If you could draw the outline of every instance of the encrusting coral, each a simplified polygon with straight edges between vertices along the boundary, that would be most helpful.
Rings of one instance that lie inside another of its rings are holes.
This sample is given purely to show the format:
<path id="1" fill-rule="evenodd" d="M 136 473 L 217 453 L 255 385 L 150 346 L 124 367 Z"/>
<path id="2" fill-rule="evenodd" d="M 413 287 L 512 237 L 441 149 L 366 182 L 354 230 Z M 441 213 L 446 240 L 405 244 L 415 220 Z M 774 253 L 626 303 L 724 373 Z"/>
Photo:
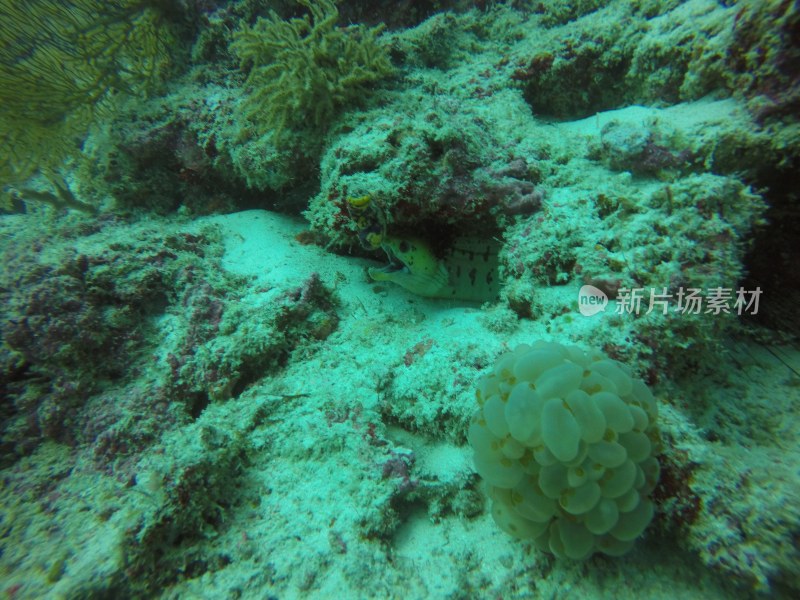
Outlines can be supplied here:
<path id="1" fill-rule="evenodd" d="M 317 130 L 326 128 L 337 111 L 346 104 L 356 101 L 367 93 L 367 87 L 390 73 L 392 69 L 387 50 L 376 40 L 383 26 L 369 28 L 362 25 L 337 27 L 338 10 L 332 1 L 312 2 L 308 0 L 297 0 L 312 13 L 284 21 L 272 10 L 268 19 L 261 18 L 252 26 L 243 26 L 235 35 L 231 48 L 239 56 L 241 68 L 249 71 L 247 82 L 252 92 L 246 103 L 246 111 L 261 131 L 274 130 L 277 137 L 286 127 L 299 128 L 306 122 Z"/>

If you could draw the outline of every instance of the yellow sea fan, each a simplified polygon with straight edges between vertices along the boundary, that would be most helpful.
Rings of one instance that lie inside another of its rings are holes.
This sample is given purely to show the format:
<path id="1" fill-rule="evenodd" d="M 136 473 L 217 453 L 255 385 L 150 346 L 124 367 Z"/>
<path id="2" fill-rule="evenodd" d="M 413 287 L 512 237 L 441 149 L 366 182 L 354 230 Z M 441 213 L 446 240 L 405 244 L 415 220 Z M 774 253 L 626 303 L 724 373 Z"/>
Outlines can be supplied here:
<path id="1" fill-rule="evenodd" d="M 172 36 L 153 4 L 139 0 L 102 1 L 98 0 L 33 0 L 23 3 L 12 0 L 0 0 L 0 19 L 4 23 L 0 33 L 0 142 L 6 150 L 0 160 L 0 184 L 20 183 L 37 170 L 47 171 L 57 169 L 68 155 L 75 150 L 98 113 L 108 108 L 115 92 L 129 92 L 148 89 L 159 79 L 167 63 Z"/>

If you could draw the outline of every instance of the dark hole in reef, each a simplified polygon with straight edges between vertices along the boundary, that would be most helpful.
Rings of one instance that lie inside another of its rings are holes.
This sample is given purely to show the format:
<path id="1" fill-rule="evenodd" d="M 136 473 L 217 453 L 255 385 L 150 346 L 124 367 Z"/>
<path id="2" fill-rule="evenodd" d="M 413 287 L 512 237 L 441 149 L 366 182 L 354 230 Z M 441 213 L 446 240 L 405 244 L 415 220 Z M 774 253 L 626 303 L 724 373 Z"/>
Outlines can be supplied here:
<path id="1" fill-rule="evenodd" d="M 740 285 L 746 290 L 751 292 L 758 287 L 762 290 L 758 314 L 743 316 L 746 323 L 754 323 L 782 332 L 800 336 L 800 271 L 800 246 L 797 242 L 797 233 L 800 228 L 800 158 L 796 158 L 790 165 L 763 174 L 752 184 L 755 189 L 768 188 L 765 198 L 769 206 L 766 215 L 767 225 L 755 233 L 752 246 L 744 260 L 747 274 Z"/>
<path id="2" fill-rule="evenodd" d="M 445 152 L 446 148 L 442 141 L 432 139 L 428 140 L 428 144 L 430 151 L 430 157 L 431 161 L 437 161 L 442 158 Z"/>
<path id="3" fill-rule="evenodd" d="M 534 115 L 540 118 L 559 120 L 572 120 L 585 118 L 599 112 L 623 107 L 633 102 L 625 77 L 630 68 L 630 57 L 620 57 L 617 62 L 605 66 L 601 72 L 596 66 L 600 62 L 598 54 L 587 53 L 577 56 L 565 57 L 560 68 L 549 67 L 532 71 L 523 90 L 523 94 Z"/>
<path id="4" fill-rule="evenodd" d="M 268 353 L 266 357 L 262 360 L 255 360 L 245 361 L 240 368 L 240 375 L 231 390 L 231 397 L 236 398 L 254 383 L 266 375 L 273 366 L 284 367 L 288 362 L 290 354 L 289 349 L 275 349 L 275 354 Z"/>
<path id="5" fill-rule="evenodd" d="M 210 403 L 210 398 L 206 392 L 197 392 L 189 396 L 186 401 L 186 405 L 187 411 L 193 420 L 197 419 L 200 416 Z"/>
<path id="6" fill-rule="evenodd" d="M 196 578 L 204 574 L 209 570 L 208 563 L 203 559 L 195 559 L 190 561 L 184 566 L 183 575 L 190 579 Z"/>
<path id="7" fill-rule="evenodd" d="M 155 293 L 144 302 L 142 306 L 142 312 L 146 315 L 160 315 L 164 313 L 169 305 L 170 301 L 167 295 L 164 291 L 160 291 Z"/>

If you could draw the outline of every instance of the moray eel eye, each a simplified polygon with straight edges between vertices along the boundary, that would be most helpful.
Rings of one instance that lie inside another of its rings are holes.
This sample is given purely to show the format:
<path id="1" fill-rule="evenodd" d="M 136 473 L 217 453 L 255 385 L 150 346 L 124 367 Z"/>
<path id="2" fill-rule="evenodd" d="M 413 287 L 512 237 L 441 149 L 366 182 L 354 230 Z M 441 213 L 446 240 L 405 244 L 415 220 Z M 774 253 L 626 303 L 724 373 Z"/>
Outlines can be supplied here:
<path id="1" fill-rule="evenodd" d="M 411 249 L 410 243 L 404 240 L 400 242 L 399 247 L 400 252 L 405 253 L 409 252 Z"/>

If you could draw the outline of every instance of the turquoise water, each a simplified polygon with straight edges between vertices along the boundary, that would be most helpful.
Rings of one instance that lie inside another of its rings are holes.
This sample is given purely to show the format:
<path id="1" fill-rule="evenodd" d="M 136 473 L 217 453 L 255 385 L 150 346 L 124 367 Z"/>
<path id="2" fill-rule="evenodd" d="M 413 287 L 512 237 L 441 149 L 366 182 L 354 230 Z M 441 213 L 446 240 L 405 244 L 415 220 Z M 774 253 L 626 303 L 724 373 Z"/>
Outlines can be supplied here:
<path id="1" fill-rule="evenodd" d="M 346 2 L 33 2 L 22 6 L 0 0 L 0 80 L 2 304 L 0 370 L 0 591 L 10 598 L 791 598 L 800 590 L 798 441 L 800 437 L 796 246 L 798 133 L 797 6 L 787 2 L 654 1 L 374 3 Z"/>

